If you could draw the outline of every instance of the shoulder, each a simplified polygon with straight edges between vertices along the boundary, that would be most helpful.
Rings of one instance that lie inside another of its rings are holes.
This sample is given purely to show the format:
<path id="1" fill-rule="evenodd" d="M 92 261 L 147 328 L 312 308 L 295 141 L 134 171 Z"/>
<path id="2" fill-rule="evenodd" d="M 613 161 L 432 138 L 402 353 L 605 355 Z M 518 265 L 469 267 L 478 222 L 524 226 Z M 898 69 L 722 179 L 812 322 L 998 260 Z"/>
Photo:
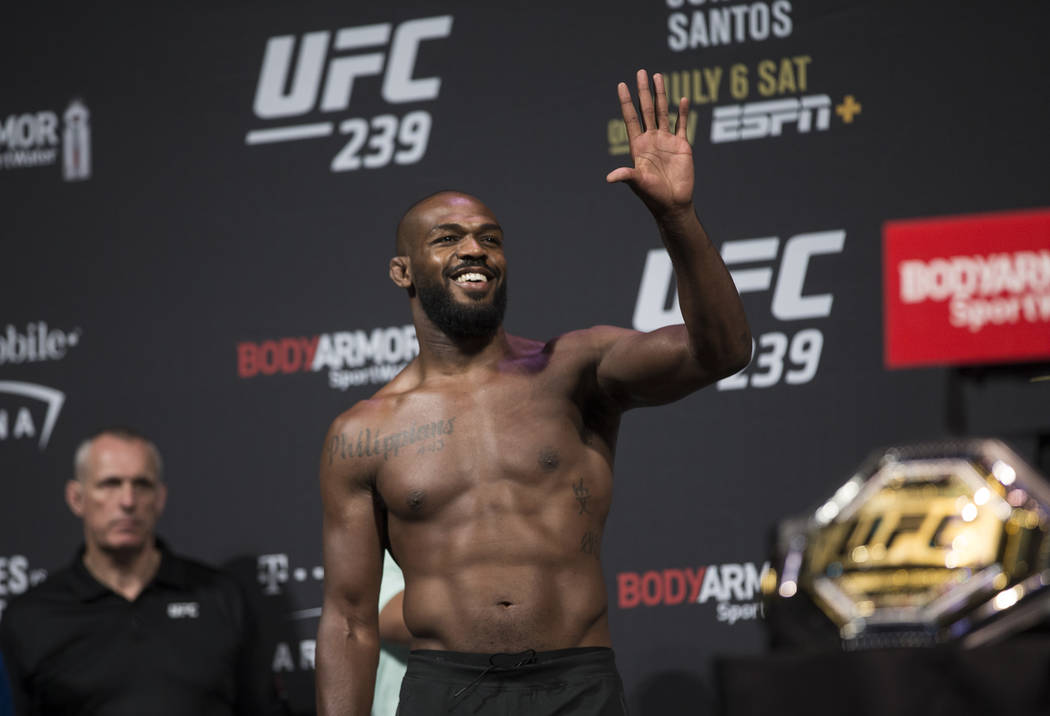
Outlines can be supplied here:
<path id="1" fill-rule="evenodd" d="M 328 431 L 328 439 L 351 432 L 356 435 L 356 431 L 363 428 L 381 428 L 391 417 L 415 387 L 414 382 L 402 379 L 403 373 L 382 388 L 372 396 L 356 403 L 333 420 Z"/>
<path id="2" fill-rule="evenodd" d="M 227 648 L 234 649 L 245 639 L 250 638 L 257 622 L 246 586 L 229 571 L 194 559 L 168 553 L 165 558 L 171 560 L 177 578 L 175 582 L 167 581 L 154 598 L 162 598 L 169 618 L 179 621 L 178 630 L 208 634 L 213 648 L 218 652 Z"/>
<path id="3" fill-rule="evenodd" d="M 593 350 L 603 350 L 619 339 L 639 333 L 634 330 L 617 326 L 607 325 L 597 325 L 591 327 L 570 332 L 563 335 L 571 345 Z"/>
<path id="4" fill-rule="evenodd" d="M 615 342 L 638 333 L 634 330 L 608 325 L 597 325 L 592 327 L 567 332 L 549 340 L 544 346 L 544 351 L 551 355 L 552 359 L 589 363 L 597 363 Z"/>
<path id="5" fill-rule="evenodd" d="M 220 568 L 195 559 L 172 553 L 167 553 L 166 558 L 171 560 L 181 572 L 183 577 L 188 584 L 212 588 L 233 594 L 241 594 L 240 583 L 228 572 Z"/>
<path id="6" fill-rule="evenodd" d="M 198 597 L 210 602 L 214 600 L 222 605 L 228 616 L 238 620 L 242 618 L 247 606 L 247 594 L 241 582 L 226 570 L 194 559 L 168 552 L 164 558 L 171 561 L 169 574 L 175 574 L 177 582 L 188 596 Z"/>
<path id="7" fill-rule="evenodd" d="M 360 401 L 347 410 L 338 415 L 332 422 L 328 432 L 329 436 L 341 434 L 360 426 L 367 424 L 371 424 L 384 419 L 391 409 L 391 400 L 377 394 L 371 398 Z"/>
<path id="8" fill-rule="evenodd" d="M 380 465 L 383 439 L 389 440 L 389 425 L 401 399 L 399 395 L 389 393 L 385 395 L 381 393 L 359 402 L 333 420 L 325 438 L 320 461 L 322 498 L 343 494 L 356 487 L 371 491 Z"/>
<path id="9" fill-rule="evenodd" d="M 371 456 L 373 451 L 364 449 L 371 445 L 386 429 L 402 399 L 398 394 L 382 394 L 382 391 L 371 398 L 359 402 L 339 415 L 332 421 L 325 439 L 322 457 L 322 466 L 334 466 L 344 463 L 351 458 L 358 458 L 354 465 L 360 466 L 363 458 Z"/>

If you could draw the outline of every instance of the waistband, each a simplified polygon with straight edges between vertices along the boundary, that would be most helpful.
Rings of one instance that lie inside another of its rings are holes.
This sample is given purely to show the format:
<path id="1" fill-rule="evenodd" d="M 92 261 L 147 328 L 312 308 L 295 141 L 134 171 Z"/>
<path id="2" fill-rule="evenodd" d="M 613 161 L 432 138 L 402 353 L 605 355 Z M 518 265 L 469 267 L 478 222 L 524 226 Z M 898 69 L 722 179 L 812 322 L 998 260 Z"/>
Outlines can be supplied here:
<path id="1" fill-rule="evenodd" d="M 581 647 L 541 652 L 528 651 L 512 654 L 492 654 L 431 650 L 413 650 L 408 655 L 406 678 L 419 678 L 436 680 L 452 684 L 470 684 L 483 673 L 497 675 L 501 682 L 525 685 L 605 676 L 618 676 L 613 649 L 606 647 Z"/>

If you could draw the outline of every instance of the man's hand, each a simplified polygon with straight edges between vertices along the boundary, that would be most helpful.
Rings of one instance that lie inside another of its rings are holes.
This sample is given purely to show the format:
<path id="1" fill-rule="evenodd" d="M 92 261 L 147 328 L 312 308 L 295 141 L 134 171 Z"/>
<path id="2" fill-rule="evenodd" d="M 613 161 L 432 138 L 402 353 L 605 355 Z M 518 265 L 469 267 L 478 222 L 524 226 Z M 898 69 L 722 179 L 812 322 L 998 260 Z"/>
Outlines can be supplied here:
<path id="1" fill-rule="evenodd" d="M 658 219 L 666 216 L 685 212 L 692 213 L 694 174 L 692 153 L 686 134 L 689 106 L 688 98 L 680 99 L 676 130 L 672 133 L 669 120 L 667 95 L 663 76 L 656 73 L 653 78 L 655 87 L 655 108 L 646 70 L 639 70 L 637 74 L 638 96 L 644 122 L 644 128 L 639 120 L 627 84 L 621 82 L 617 88 L 622 114 L 626 126 L 634 168 L 621 167 L 607 174 L 607 182 L 626 182 Z"/>
<path id="2" fill-rule="evenodd" d="M 719 254 L 702 227 L 693 205 L 694 171 L 691 147 L 687 141 L 688 99 L 681 98 L 676 130 L 671 132 L 664 78 L 659 74 L 654 75 L 655 105 L 645 69 L 637 72 L 638 96 L 644 127 L 639 119 L 626 83 L 618 84 L 618 94 L 635 167 L 621 167 L 607 174 L 607 182 L 626 182 L 653 214 L 675 272 L 679 302 L 685 324 L 665 327 L 648 333 L 605 328 L 592 329 L 592 336 L 600 347 L 601 356 L 597 370 L 598 384 L 622 408 L 670 402 L 745 367 L 750 359 L 751 337 L 738 292 Z"/>

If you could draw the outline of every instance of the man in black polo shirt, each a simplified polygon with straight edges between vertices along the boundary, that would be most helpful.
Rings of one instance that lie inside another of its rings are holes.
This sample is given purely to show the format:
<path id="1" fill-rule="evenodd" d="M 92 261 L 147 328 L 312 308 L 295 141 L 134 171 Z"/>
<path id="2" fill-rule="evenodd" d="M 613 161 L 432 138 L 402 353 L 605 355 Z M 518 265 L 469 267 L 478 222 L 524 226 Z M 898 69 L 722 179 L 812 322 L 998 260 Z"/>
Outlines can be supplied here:
<path id="1" fill-rule="evenodd" d="M 153 443 L 132 429 L 106 429 L 82 443 L 75 457 L 75 478 L 67 484 L 66 499 L 73 512 L 84 521 L 84 547 L 69 567 L 51 575 L 45 582 L 11 602 L 0 624 L 0 645 L 10 679 L 17 714 L 186 715 L 266 714 L 273 710 L 271 678 L 253 646 L 254 631 L 241 590 L 231 577 L 210 567 L 173 555 L 153 532 L 167 500 L 160 455 Z"/>

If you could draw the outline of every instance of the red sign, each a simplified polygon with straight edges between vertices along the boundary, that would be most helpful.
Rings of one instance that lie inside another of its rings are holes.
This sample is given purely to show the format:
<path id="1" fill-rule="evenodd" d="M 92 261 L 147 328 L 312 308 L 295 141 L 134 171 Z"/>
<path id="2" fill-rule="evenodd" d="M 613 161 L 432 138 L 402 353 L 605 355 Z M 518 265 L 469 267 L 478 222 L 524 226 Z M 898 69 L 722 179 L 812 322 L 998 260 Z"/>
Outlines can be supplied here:
<path id="1" fill-rule="evenodd" d="M 896 368 L 921 365 L 1016 362 L 1050 357 L 1050 210 L 1033 210 L 956 217 L 886 222 L 883 236 L 885 359 L 887 367 Z"/>

